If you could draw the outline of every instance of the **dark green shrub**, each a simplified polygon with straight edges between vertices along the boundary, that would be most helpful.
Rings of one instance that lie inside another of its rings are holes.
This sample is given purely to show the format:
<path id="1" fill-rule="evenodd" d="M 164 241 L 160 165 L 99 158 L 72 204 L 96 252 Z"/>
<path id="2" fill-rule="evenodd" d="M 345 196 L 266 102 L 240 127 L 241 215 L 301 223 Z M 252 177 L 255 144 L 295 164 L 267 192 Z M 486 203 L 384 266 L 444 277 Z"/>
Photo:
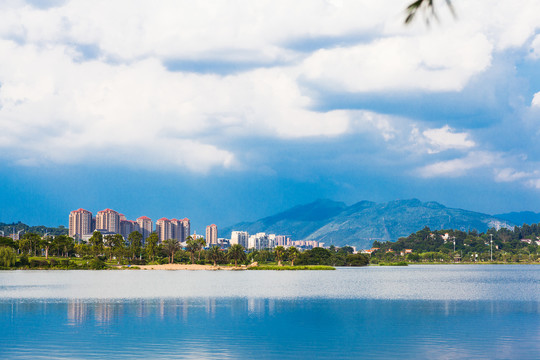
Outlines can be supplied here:
<path id="1" fill-rule="evenodd" d="M 29 260 L 27 255 L 26 254 L 22 254 L 19 259 L 19 265 L 22 266 L 28 266 L 29 264 Z"/>
<path id="2" fill-rule="evenodd" d="M 362 254 L 349 254 L 351 255 L 347 255 L 347 265 L 350 266 L 365 266 L 369 264 L 369 258 L 366 256 Z"/>

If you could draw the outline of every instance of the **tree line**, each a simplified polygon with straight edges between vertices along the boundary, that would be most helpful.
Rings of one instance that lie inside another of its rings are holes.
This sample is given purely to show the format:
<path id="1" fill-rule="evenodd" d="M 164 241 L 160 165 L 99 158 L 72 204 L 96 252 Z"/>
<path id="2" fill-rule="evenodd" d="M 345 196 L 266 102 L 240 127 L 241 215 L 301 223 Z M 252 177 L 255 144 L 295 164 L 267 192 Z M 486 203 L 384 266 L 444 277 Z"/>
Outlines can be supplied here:
<path id="1" fill-rule="evenodd" d="M 17 242 L 8 237 L 0 237 L 0 267 L 7 268 L 17 267 L 42 268 L 52 267 L 59 268 L 78 268 L 104 268 L 108 265 L 135 265 L 177 263 L 208 264 L 216 265 L 221 264 L 247 265 L 256 262 L 260 264 L 269 264 L 276 263 L 280 267 L 285 261 L 292 266 L 301 265 L 362 266 L 369 264 L 369 258 L 360 254 L 354 254 L 351 247 L 323 249 L 317 248 L 311 250 L 301 251 L 295 247 L 278 246 L 274 249 L 256 250 L 248 251 L 237 243 L 225 250 L 215 245 L 208 248 L 204 239 L 188 236 L 184 248 L 177 239 L 168 239 L 160 243 L 157 234 L 152 232 L 144 242 L 142 234 L 137 231 L 133 232 L 125 239 L 119 234 L 103 236 L 99 231 L 95 231 L 87 241 L 78 242 L 66 235 L 50 236 L 41 236 L 36 233 L 25 233 Z"/>
<path id="2" fill-rule="evenodd" d="M 371 254 L 372 262 L 385 261 L 393 261 L 405 258 L 411 262 L 428 262 L 481 261 L 512 262 L 534 262 L 540 260 L 540 247 L 536 241 L 540 241 L 540 224 L 516 226 L 512 229 L 503 228 L 499 229 L 492 228 L 485 232 L 480 233 L 476 230 L 464 231 L 452 229 L 431 230 L 428 226 L 395 242 L 380 242 L 376 240 L 373 244 L 373 248 L 380 248 Z M 413 253 L 401 254 L 406 249 L 411 249 Z"/>

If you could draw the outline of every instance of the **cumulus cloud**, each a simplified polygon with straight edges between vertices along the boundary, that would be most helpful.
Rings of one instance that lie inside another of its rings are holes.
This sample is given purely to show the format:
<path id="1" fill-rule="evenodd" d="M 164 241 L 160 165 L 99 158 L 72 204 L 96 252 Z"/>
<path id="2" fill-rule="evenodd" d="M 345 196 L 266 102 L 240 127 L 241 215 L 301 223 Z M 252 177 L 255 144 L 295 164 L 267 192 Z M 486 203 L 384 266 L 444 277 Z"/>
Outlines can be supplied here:
<path id="1" fill-rule="evenodd" d="M 441 161 L 422 167 L 418 169 L 420 176 L 427 178 L 438 177 L 459 177 L 465 175 L 470 170 L 485 167 L 494 163 L 497 158 L 496 155 L 488 152 L 480 151 L 476 151 L 468 154 L 464 157 L 445 161 Z"/>
<path id="2" fill-rule="evenodd" d="M 447 125 L 437 129 L 429 129 L 422 132 L 422 134 L 430 146 L 429 153 L 435 153 L 451 149 L 468 149 L 476 146 L 475 142 L 469 139 L 469 133 L 459 133 L 455 132 Z"/>
<path id="3" fill-rule="evenodd" d="M 489 69 L 495 52 L 525 44 L 533 35 L 539 21 L 534 1 L 518 7 L 511 1 L 500 1 L 487 12 L 476 2 L 455 2 L 460 19 L 429 30 L 417 24 L 410 27 L 402 26 L 404 0 L 379 2 L 349 0 L 249 1 L 139 1 L 52 1 L 45 7 L 18 0 L 1 3 L 0 45 L 0 156 L 28 166 L 45 163 L 106 162 L 144 167 L 170 165 L 204 173 L 216 167 L 231 169 L 241 167 L 239 157 L 223 139 L 238 143 L 249 137 L 284 139 L 291 142 L 306 137 L 337 137 L 355 133 L 382 136 L 381 149 L 406 142 L 410 123 L 414 122 L 366 110 L 353 105 L 320 109 L 318 99 L 325 96 L 324 87 L 340 93 L 364 94 L 368 93 L 459 92 L 477 75 Z M 470 132 L 447 127 L 417 131 L 416 141 L 430 153 L 481 148 Z M 239 65 L 236 72 L 205 72 L 179 67 L 173 71 L 165 65 L 175 61 L 214 64 L 227 62 Z M 443 168 L 467 169 L 463 159 L 438 164 Z M 537 94 L 531 103 L 536 107 L 540 101 Z M 475 160 L 486 162 L 477 150 Z M 534 40 L 530 42 L 535 50 L 538 42 Z"/>
<path id="4" fill-rule="evenodd" d="M 369 92 L 414 90 L 433 91 L 460 91 L 472 76 L 484 70 L 490 65 L 492 46 L 485 36 L 481 34 L 472 35 L 465 33 L 452 34 L 448 33 L 440 34 L 428 33 L 422 36 L 410 37 L 394 37 L 379 39 L 369 44 L 319 50 L 303 62 L 304 74 L 307 79 L 322 86 L 353 92 Z"/>
<path id="5" fill-rule="evenodd" d="M 532 107 L 540 107 L 540 92 L 538 92 L 534 94 L 531 104 Z"/>
<path id="6" fill-rule="evenodd" d="M 531 174 L 523 171 L 516 171 L 515 169 L 511 168 L 504 168 L 502 169 L 495 169 L 495 180 L 499 182 L 513 182 L 521 179 L 526 178 L 531 176 Z"/>

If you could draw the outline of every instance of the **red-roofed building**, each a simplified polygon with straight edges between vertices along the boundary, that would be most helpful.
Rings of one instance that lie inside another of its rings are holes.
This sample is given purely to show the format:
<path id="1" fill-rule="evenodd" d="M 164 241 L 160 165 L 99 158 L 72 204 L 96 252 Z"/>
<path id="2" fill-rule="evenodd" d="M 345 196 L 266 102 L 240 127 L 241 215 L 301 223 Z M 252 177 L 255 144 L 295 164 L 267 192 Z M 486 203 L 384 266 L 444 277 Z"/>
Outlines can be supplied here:
<path id="1" fill-rule="evenodd" d="M 143 237 L 143 242 L 145 241 L 152 232 L 153 230 L 153 225 L 152 221 L 149 217 L 145 216 L 142 216 L 136 219 L 139 229 L 139 230 Z"/>
<path id="2" fill-rule="evenodd" d="M 156 222 L 156 234 L 157 232 L 159 238 L 159 242 L 163 242 L 164 241 L 172 238 L 172 225 L 170 220 L 164 217 L 159 219 Z"/>
<path id="3" fill-rule="evenodd" d="M 85 236 L 91 235 L 93 231 L 93 221 L 91 212 L 81 208 L 71 212 L 69 216 L 69 236 L 77 239 L 78 240 L 82 239 L 84 235 Z"/>
<path id="4" fill-rule="evenodd" d="M 121 233 L 120 224 L 120 213 L 108 208 L 98 212 L 96 218 L 96 230 L 105 230 L 112 233 L 119 234 Z"/>
<path id="5" fill-rule="evenodd" d="M 208 246 L 217 245 L 218 245 L 218 232 L 216 224 L 212 224 L 206 227 L 206 242 Z"/>

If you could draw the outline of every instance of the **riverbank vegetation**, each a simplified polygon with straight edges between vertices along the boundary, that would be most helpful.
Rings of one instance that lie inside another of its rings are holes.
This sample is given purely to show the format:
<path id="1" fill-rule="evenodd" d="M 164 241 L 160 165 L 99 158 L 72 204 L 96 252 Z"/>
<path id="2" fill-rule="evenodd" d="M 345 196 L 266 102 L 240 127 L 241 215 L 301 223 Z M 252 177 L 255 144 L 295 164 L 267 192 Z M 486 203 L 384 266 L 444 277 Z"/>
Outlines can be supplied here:
<path id="1" fill-rule="evenodd" d="M 8 237 L 0 237 L 0 269 L 96 269 L 119 268 L 130 265 L 155 265 L 173 263 L 178 264 L 221 265 L 237 266 L 258 263 L 259 269 L 300 270 L 325 269 L 337 266 L 367 266 L 370 258 L 361 254 L 354 254 L 351 247 L 325 249 L 319 248 L 301 251 L 294 247 L 285 248 L 280 246 L 272 249 L 246 251 L 241 245 L 236 244 L 226 249 L 222 249 L 217 246 L 206 247 L 203 239 L 194 239 L 189 236 L 183 248 L 176 239 L 169 239 L 159 244 L 157 234 L 151 234 L 144 242 L 140 233 L 134 232 L 125 239 L 119 234 L 103 236 L 98 230 L 85 242 L 76 243 L 74 239 L 66 235 L 44 236 L 34 233 L 25 233 L 20 240 L 15 241 Z"/>
<path id="2" fill-rule="evenodd" d="M 484 233 L 479 233 L 475 230 L 465 231 L 449 229 L 445 230 L 431 230 L 427 227 L 395 242 L 374 242 L 370 260 L 371 264 L 390 263 L 404 261 L 411 263 L 495 263 L 503 264 L 514 263 L 540 263 L 540 224 L 529 225 L 525 224 L 521 227 L 495 229 L 491 229 Z"/>

